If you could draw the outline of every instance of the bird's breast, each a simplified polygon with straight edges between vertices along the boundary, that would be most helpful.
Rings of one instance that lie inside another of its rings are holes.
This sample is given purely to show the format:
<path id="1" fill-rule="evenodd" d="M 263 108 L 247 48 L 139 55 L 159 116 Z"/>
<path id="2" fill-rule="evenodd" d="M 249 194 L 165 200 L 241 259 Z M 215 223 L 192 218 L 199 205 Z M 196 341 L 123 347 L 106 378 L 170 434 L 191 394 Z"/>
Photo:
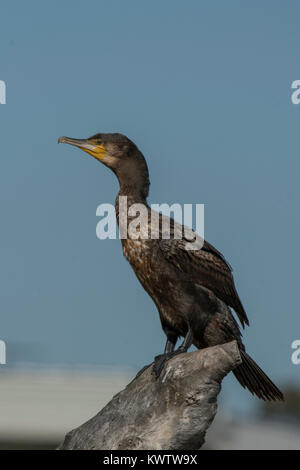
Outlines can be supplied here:
<path id="1" fill-rule="evenodd" d="M 148 243 L 144 240 L 135 240 L 127 239 L 123 241 L 123 254 L 129 262 L 135 271 L 141 274 L 149 272 L 151 265 L 151 248 Z"/>
<path id="2" fill-rule="evenodd" d="M 176 291 L 178 287 L 175 272 L 167 267 L 164 259 L 159 253 L 156 241 L 152 240 L 134 240 L 128 239 L 123 241 L 123 253 L 124 255 L 131 265 L 137 277 L 147 292 L 153 299 L 158 306 L 165 302 L 174 302 L 174 291 Z"/>
<path id="3" fill-rule="evenodd" d="M 159 255 L 159 254 L 155 240 L 135 240 L 127 239 L 123 241 L 123 253 L 125 257 L 129 262 L 139 280 L 144 288 L 156 303 L 163 297 L 163 293 L 168 289 L 170 279 L 166 272 L 165 272 L 163 260 Z"/>
<path id="4" fill-rule="evenodd" d="M 185 294 L 183 286 L 180 286 L 179 281 L 176 276 L 175 270 L 169 269 L 164 259 L 160 254 L 155 240 L 135 240 L 127 239 L 122 241 L 124 256 L 129 262 L 142 286 L 154 301 L 163 319 L 164 324 L 169 324 L 176 331 L 183 336 L 186 331 L 186 325 L 184 317 L 184 312 L 189 310 L 190 298 Z"/>

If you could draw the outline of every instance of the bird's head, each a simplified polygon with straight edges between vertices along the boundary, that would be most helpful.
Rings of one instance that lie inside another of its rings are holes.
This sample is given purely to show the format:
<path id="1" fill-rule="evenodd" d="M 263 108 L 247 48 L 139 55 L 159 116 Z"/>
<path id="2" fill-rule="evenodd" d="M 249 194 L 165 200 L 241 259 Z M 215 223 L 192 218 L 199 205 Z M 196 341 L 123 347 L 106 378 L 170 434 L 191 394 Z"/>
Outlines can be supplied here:
<path id="1" fill-rule="evenodd" d="M 126 187 L 130 189 L 142 187 L 147 188 L 142 191 L 148 193 L 149 179 L 147 164 L 144 157 L 135 144 L 123 134 L 115 133 L 98 133 L 86 139 L 76 139 L 63 136 L 58 139 L 58 143 L 65 143 L 77 147 L 85 152 L 89 154 L 109 168 L 116 174 L 119 180 L 121 188 Z"/>
<path id="2" fill-rule="evenodd" d="M 89 154 L 102 163 L 114 170 L 118 166 L 121 164 L 122 160 L 129 156 L 134 149 L 135 145 L 125 136 L 121 134 L 103 134 L 98 133 L 86 139 L 76 139 L 63 136 L 58 139 L 58 143 L 65 143 L 79 148 Z"/>

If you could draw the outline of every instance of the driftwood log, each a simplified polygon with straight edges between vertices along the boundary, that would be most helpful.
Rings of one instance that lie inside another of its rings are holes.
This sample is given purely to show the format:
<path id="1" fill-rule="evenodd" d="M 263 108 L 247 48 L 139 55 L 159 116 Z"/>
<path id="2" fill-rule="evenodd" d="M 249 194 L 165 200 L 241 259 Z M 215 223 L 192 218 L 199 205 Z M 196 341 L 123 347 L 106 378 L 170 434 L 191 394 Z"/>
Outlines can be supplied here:
<path id="1" fill-rule="evenodd" d="M 233 342 L 176 356 L 167 362 L 158 380 L 152 372 L 152 365 L 130 383 L 109 402 L 98 414 L 76 429 L 69 431 L 59 449 L 73 450 L 77 449 L 116 450 L 191 450 L 200 449 L 204 442 L 205 435 L 215 416 L 217 409 L 217 397 L 221 388 L 221 382 L 225 375 L 241 363 L 241 360 L 236 342 Z"/>

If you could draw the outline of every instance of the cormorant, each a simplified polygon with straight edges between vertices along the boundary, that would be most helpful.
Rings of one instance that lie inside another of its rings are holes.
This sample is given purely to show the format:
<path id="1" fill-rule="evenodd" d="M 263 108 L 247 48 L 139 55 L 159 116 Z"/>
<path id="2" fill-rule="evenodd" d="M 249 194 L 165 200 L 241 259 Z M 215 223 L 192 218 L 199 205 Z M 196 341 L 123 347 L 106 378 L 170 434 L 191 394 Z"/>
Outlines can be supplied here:
<path id="1" fill-rule="evenodd" d="M 249 324 L 248 319 L 235 287 L 231 268 L 221 253 L 205 240 L 201 249 L 187 250 L 185 245 L 191 239 L 175 238 L 175 232 L 179 225 L 170 218 L 171 232 L 169 239 L 164 239 L 160 224 L 157 238 L 134 238 L 129 235 L 122 239 L 123 253 L 129 262 L 143 287 L 153 300 L 159 313 L 162 327 L 167 339 L 164 353 L 155 357 L 154 370 L 158 377 L 166 361 L 175 355 L 187 351 L 193 343 L 199 349 L 236 340 L 241 354 L 242 362 L 233 372 L 240 384 L 261 399 L 270 401 L 283 400 L 283 394 L 246 352 L 241 337 L 241 331 L 229 307 L 234 309 L 243 327 Z M 57 142 L 71 144 L 86 152 L 112 170 L 118 179 L 120 187 L 115 203 L 118 226 L 126 220 L 126 230 L 131 220 L 127 213 L 120 213 L 119 196 L 127 196 L 128 207 L 136 203 L 142 204 L 147 209 L 148 219 L 147 229 L 149 233 L 152 210 L 147 203 L 150 182 L 147 164 L 143 155 L 134 143 L 124 135 L 116 133 L 100 133 L 85 139 L 75 139 L 61 136 Z M 184 337 L 183 343 L 175 351 L 175 346 L 179 337 Z"/>

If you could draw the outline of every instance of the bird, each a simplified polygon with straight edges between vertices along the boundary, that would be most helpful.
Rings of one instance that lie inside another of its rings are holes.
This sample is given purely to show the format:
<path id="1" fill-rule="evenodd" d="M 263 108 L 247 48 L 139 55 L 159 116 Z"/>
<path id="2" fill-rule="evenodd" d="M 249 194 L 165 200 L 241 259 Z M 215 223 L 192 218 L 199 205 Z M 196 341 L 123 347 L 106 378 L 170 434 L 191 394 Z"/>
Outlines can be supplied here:
<path id="1" fill-rule="evenodd" d="M 155 236 L 144 236 L 150 234 L 153 211 L 147 201 L 150 183 L 148 167 L 144 156 L 135 143 L 123 134 L 117 133 L 98 133 L 86 139 L 76 139 L 64 136 L 59 138 L 58 142 L 77 147 L 93 157 L 116 175 L 119 183 L 119 190 L 115 203 L 117 222 L 123 229 L 121 240 L 124 255 L 130 264 L 139 282 L 152 299 L 158 311 L 162 328 L 166 336 L 166 343 L 163 353 L 155 356 L 153 368 L 155 374 L 158 379 L 168 360 L 177 355 L 187 352 L 192 345 L 200 349 L 236 341 L 241 355 L 241 363 L 232 371 L 241 386 L 264 401 L 282 401 L 284 398 L 282 393 L 272 381 L 246 352 L 240 327 L 232 312 L 235 312 L 243 328 L 250 323 L 236 289 L 231 267 L 220 251 L 204 239 L 199 247 L 188 250 L 186 244 L 192 240 L 184 234 L 183 225 L 160 213 L 156 214 L 159 222 L 155 230 Z M 135 234 L 130 234 L 129 227 L 134 219 L 120 204 L 121 198 L 126 198 L 128 208 L 137 205 L 146 212 L 146 223 L 144 227 L 137 227 Z M 166 237 L 162 226 L 165 216 L 170 227 L 169 237 Z M 181 344 L 176 350 L 176 344 L 180 337 L 184 338 Z M 178 230 L 182 236 L 178 238 Z"/>

